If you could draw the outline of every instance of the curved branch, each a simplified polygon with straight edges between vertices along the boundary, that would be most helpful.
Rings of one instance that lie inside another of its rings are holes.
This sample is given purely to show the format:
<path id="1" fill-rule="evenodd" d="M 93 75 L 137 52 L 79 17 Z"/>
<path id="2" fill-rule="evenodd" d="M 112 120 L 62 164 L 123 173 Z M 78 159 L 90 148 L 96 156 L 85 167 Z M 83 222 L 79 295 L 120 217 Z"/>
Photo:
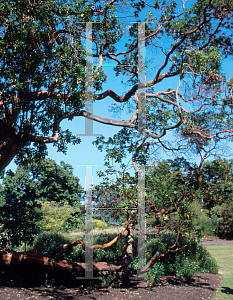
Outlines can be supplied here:
<path id="1" fill-rule="evenodd" d="M 82 116 L 94 121 L 95 121 L 108 125 L 112 125 L 116 126 L 127 127 L 136 128 L 136 125 L 132 123 L 137 119 L 136 113 L 127 121 L 123 121 L 104 118 L 101 117 L 96 115 L 92 114 L 89 112 L 82 110 L 84 111 L 73 111 L 65 113 L 59 118 L 54 121 L 53 131 L 53 135 L 49 137 L 35 136 L 31 134 L 29 134 L 25 135 L 29 141 L 37 142 L 42 143 L 51 143 L 56 142 L 58 141 L 60 128 L 59 128 L 61 121 L 65 119 L 70 118 L 77 116 Z"/>
<path id="2" fill-rule="evenodd" d="M 166 102 L 175 106 L 181 109 L 183 112 L 188 113 L 188 111 L 175 102 L 172 101 L 159 96 L 159 93 L 153 94 L 146 93 L 146 97 L 155 97 L 164 102 Z"/>
<path id="3" fill-rule="evenodd" d="M 82 110 L 84 111 L 73 111 L 66 113 L 64 113 L 61 117 L 54 121 L 53 131 L 53 135 L 49 137 L 45 137 L 35 136 L 31 134 L 25 134 L 25 136 L 29 142 L 30 141 L 42 143 L 50 143 L 57 142 L 59 137 L 59 126 L 62 120 L 76 116 L 82 116 L 94 121 L 96 121 L 103 124 L 110 125 L 125 127 L 133 128 L 140 132 L 143 132 L 151 137 L 155 139 L 159 138 L 165 135 L 167 130 L 173 129 L 179 127 L 182 123 L 184 121 L 180 120 L 177 124 L 170 126 L 168 126 L 164 128 L 162 133 L 158 135 L 153 133 L 148 130 L 144 128 L 142 129 L 133 123 L 137 118 L 136 113 L 127 121 L 123 121 L 104 118 L 101 117 L 96 115 L 92 114 L 89 112 Z"/>
<path id="4" fill-rule="evenodd" d="M 219 137 L 219 134 L 227 132 L 232 133 L 233 133 L 233 130 L 229 130 L 225 129 L 227 130 L 222 130 L 217 133 L 212 135 L 213 136 L 208 136 L 196 130 L 193 130 L 188 133 L 189 135 L 194 134 L 196 134 L 202 137 L 203 138 L 208 139 L 212 139 L 216 137 L 220 139 L 225 139 L 227 137 L 233 136 L 230 134 L 225 137 Z"/>
<path id="5" fill-rule="evenodd" d="M 172 47 L 166 56 L 164 63 L 160 68 L 157 73 L 155 78 L 155 82 L 159 77 L 161 72 L 167 66 L 169 59 L 171 55 L 185 40 L 189 35 L 194 33 L 198 30 L 203 28 L 208 21 L 207 22 L 206 15 L 206 11 L 209 6 L 210 6 L 211 2 L 211 0 L 209 0 L 209 2 L 205 7 L 203 12 L 204 16 L 203 17 L 203 21 L 197 26 L 195 28 L 184 33 L 182 37 L 179 42 L 178 42 L 174 45 Z"/>
<path id="6" fill-rule="evenodd" d="M 81 239 L 79 239 L 74 242 L 69 244 L 65 244 L 60 246 L 54 250 L 51 254 L 52 258 L 58 252 L 62 250 L 71 248 L 81 243 L 83 250 L 89 249 L 88 250 L 92 249 L 101 248 L 103 249 L 112 246 L 115 242 L 119 241 L 118 240 L 123 234 L 127 229 L 128 223 L 128 218 L 126 223 L 127 224 L 126 228 L 123 229 L 113 240 L 106 244 L 102 245 L 97 244 L 90 247 L 86 247 L 84 241 Z"/>

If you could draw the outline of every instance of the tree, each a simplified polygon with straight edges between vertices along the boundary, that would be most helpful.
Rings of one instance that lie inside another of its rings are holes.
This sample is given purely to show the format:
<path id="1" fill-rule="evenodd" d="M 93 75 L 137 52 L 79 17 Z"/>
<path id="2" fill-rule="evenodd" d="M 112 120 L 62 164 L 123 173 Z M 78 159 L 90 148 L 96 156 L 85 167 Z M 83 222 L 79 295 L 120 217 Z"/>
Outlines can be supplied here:
<path id="1" fill-rule="evenodd" d="M 209 211 L 215 206 L 219 204 L 225 203 L 232 199 L 232 194 L 233 188 L 232 184 L 233 168 L 233 161 L 224 159 L 219 157 L 212 161 L 208 161 L 204 163 L 201 172 L 201 186 L 203 197 L 203 204 Z"/>
<path id="2" fill-rule="evenodd" d="M 195 217 L 195 212 L 192 206 L 197 199 L 196 184 L 197 186 L 197 177 L 196 175 L 198 167 L 191 164 L 183 158 L 172 160 L 164 160 L 160 161 L 155 165 L 148 167 L 145 172 L 145 193 L 147 234 L 155 234 L 158 236 L 170 230 L 179 235 L 185 235 L 189 232 L 190 237 L 195 237 L 196 233 L 192 222 Z M 95 188 L 94 199 L 96 206 L 103 208 L 116 207 L 129 208 L 138 207 L 138 174 L 131 175 L 125 171 L 122 175 L 118 172 L 116 181 L 110 182 L 107 180 L 108 174 L 103 179 L 102 183 Z M 125 217 L 120 210 L 112 213 L 117 220 L 119 218 L 125 221 Z"/>
<path id="3" fill-rule="evenodd" d="M 17 246 L 24 242 L 31 244 L 36 234 L 42 230 L 54 229 L 64 229 L 66 225 L 73 229 L 80 221 L 80 217 L 82 189 L 79 183 L 79 179 L 73 175 L 73 167 L 67 164 L 62 161 L 60 166 L 50 159 L 43 159 L 39 163 L 35 161 L 28 162 L 23 165 L 18 167 L 15 172 L 9 171 L 3 180 L 2 193 L 2 197 L 0 209 L 1 213 L 0 221 L 3 226 L 2 231 L 7 233 L 9 245 L 13 246 Z M 51 209 L 54 215 L 56 206 L 62 206 L 62 211 L 56 210 L 63 215 L 51 217 Z"/>
<path id="4" fill-rule="evenodd" d="M 168 150 L 184 150 L 205 151 L 215 143 L 232 136 L 232 81 L 227 79 L 221 71 L 222 56 L 232 54 L 231 30 L 232 26 L 232 0 L 223 1 L 219 0 L 197 1 L 189 8 L 180 7 L 173 1 L 156 1 L 152 7 L 143 1 L 130 1 L 119 4 L 114 0 L 108 2 L 96 1 L 92 2 L 72 0 L 68 2 L 49 0 L 41 3 L 21 2 L 2 2 L 1 11 L 1 73 L 2 73 L 0 106 L 1 110 L 0 130 L 1 146 L 0 168 L 4 169 L 16 154 L 20 163 L 25 156 L 35 157 L 45 155 L 47 143 L 55 143 L 60 151 L 65 151 L 67 142 L 77 143 L 81 142 L 67 130 L 62 132 L 60 126 L 62 120 L 81 116 L 104 124 L 124 127 L 121 131 L 106 142 L 103 137 L 97 139 L 96 143 L 99 149 L 108 148 L 108 156 L 120 163 L 127 152 L 132 154 L 135 171 L 137 171 L 137 163 L 146 163 L 155 147 L 162 147 Z M 84 89 L 92 76 L 94 90 L 93 101 L 100 101 L 108 96 L 121 105 L 116 110 L 126 109 L 128 105 L 133 112 L 128 121 L 109 119 L 94 115 L 84 108 L 89 89 Z M 115 74 L 127 79 L 128 91 L 122 94 L 111 90 L 102 91 L 102 85 L 107 79 L 102 67 L 104 60 L 117 63 Z M 131 215 L 127 214 L 126 256 L 119 264 L 95 264 L 96 270 L 105 269 L 118 271 L 128 266 L 133 259 L 132 242 L 135 219 L 135 210 Z M 93 57 L 98 59 L 98 66 L 91 71 L 85 60 L 86 55 L 83 38 L 85 39 L 85 22 L 93 22 Z M 127 17 L 119 13 L 128 5 L 127 11 L 133 16 L 134 23 L 130 28 L 125 48 L 119 50 L 117 46 L 118 42 L 124 42 L 124 33 Z M 178 247 L 177 241 L 173 248 L 153 256 L 147 266 L 139 272 L 145 272 L 162 256 Z M 144 82 L 144 65 L 141 50 L 144 41 L 150 58 L 145 67 L 149 78 Z M 140 21 L 145 21 L 145 38 L 141 38 Z M 172 131 L 175 138 L 170 141 L 164 140 L 168 131 Z M 77 241 L 68 246 L 63 246 L 59 249 L 75 246 L 80 242 L 85 247 L 84 241 Z M 94 245 L 103 248 L 115 242 L 118 237 L 106 245 Z M 160 87 L 160 82 L 166 82 L 166 90 Z M 75 268 L 72 264 L 67 265 L 71 271 Z M 77 269 L 86 267 L 76 263 Z M 135 130 L 141 134 L 133 136 Z"/>
<path id="5" fill-rule="evenodd" d="M 0 93 L 0 108 L 1 112 L 0 127 L 0 169 L 3 170 L 17 154 L 37 156 L 46 155 L 46 143 L 54 143 L 60 151 L 66 152 L 66 143 L 79 143 L 80 139 L 74 136 L 68 129 L 61 131 L 60 124 L 65 118 L 71 120 L 78 115 L 105 124 L 124 127 L 120 144 L 123 148 L 127 146 L 123 141 L 134 130 L 144 132 L 145 136 L 136 137 L 136 144 L 141 143 L 142 148 L 161 144 L 166 148 L 175 148 L 161 139 L 169 129 L 178 135 L 180 142 L 186 140 L 191 146 L 205 144 L 213 139 L 218 140 L 232 136 L 232 81 L 228 82 L 221 72 L 222 55 L 232 54 L 231 30 L 232 26 L 232 1 L 209 0 L 195 2 L 190 8 L 181 8 L 173 1 L 156 1 L 152 8 L 143 1 L 130 1 L 119 4 L 115 0 L 107 2 L 97 1 L 73 0 L 68 2 L 52 0 L 34 2 L 26 1 L 7 1 L 1 0 L 0 65 L 1 74 Z M 92 76 L 94 90 L 93 101 L 99 101 L 109 96 L 117 103 L 128 103 L 135 111 L 128 121 L 108 119 L 97 116 L 84 109 L 85 101 L 85 84 L 87 80 L 84 42 L 86 26 L 84 22 L 93 22 L 93 57 L 99 60 L 98 66 L 93 69 Z M 115 70 L 115 74 L 128 77 L 129 90 L 121 96 L 114 91 L 108 89 L 99 94 L 106 79 L 102 66 L 104 60 L 114 61 L 118 64 Z M 146 65 L 148 75 L 151 67 L 152 74 L 146 84 L 137 80 L 142 65 L 141 56 L 138 52 L 138 22 L 143 20 L 146 12 L 145 45 L 148 54 L 155 50 L 161 58 L 161 64 L 157 65 L 158 60 L 153 60 L 153 55 L 149 55 L 150 63 Z M 131 26 L 125 48 L 118 50 L 117 43 L 126 39 L 123 30 L 128 16 L 120 15 L 125 6 L 136 22 Z M 146 119 L 145 127 L 136 108 L 141 105 L 138 101 L 138 90 L 144 88 L 146 92 L 144 115 Z M 168 90 L 160 90 L 159 85 L 163 81 L 167 81 Z"/>
<path id="6" fill-rule="evenodd" d="M 232 199 L 233 187 L 232 183 L 233 169 L 233 161 L 224 159 L 219 157 L 211 162 L 204 163 L 202 170 L 202 178 L 201 183 L 202 205 L 207 211 L 208 215 L 210 219 L 215 221 L 215 234 L 222 237 L 229 238 L 233 238 L 233 228 L 232 224 L 233 214 L 233 203 Z"/>
<path id="7" fill-rule="evenodd" d="M 28 172 L 37 183 L 37 197 L 38 201 L 45 201 L 52 202 L 54 201 L 59 204 L 62 204 L 66 202 L 70 205 L 74 207 L 80 208 L 80 202 L 82 195 L 82 188 L 79 182 L 79 178 L 73 175 L 73 167 L 63 161 L 61 161 L 59 166 L 53 159 L 45 159 L 37 161 L 33 159 L 34 160 L 26 160 L 23 165 L 24 169 Z"/>
<path id="8" fill-rule="evenodd" d="M 2 198 L 3 198 L 0 209 L 1 213 L 0 222 L 2 226 L 1 230 L 4 234 L 8 241 L 8 246 L 19 246 L 22 242 L 31 244 L 33 240 L 39 229 L 36 225 L 36 221 L 40 218 L 40 212 L 36 209 L 40 207 L 36 200 L 36 184 L 27 172 L 20 166 L 19 166 L 16 173 L 10 172 L 8 174 L 4 179 L 2 193 L 3 191 Z"/>
<path id="9" fill-rule="evenodd" d="M 80 216 L 80 209 L 76 207 L 76 208 L 68 204 L 68 202 L 64 202 L 60 204 L 54 201 L 48 202 L 50 201 L 44 201 L 46 202 L 39 201 L 39 204 L 41 204 L 41 208 L 42 218 L 38 221 L 38 225 L 41 231 L 53 231 L 58 232 L 65 231 L 68 229 L 76 229 L 79 223 L 80 224 L 84 225 L 84 220 Z"/>

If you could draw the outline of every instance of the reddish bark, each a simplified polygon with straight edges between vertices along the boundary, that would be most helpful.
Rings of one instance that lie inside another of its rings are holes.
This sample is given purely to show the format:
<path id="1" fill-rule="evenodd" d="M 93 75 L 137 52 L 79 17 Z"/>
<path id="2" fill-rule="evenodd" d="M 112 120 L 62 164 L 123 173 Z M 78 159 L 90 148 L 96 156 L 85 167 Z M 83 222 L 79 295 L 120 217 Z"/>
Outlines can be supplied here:
<path id="1" fill-rule="evenodd" d="M 127 230 L 125 256 L 121 261 L 117 263 L 101 262 L 93 263 L 93 272 L 109 271 L 113 271 L 118 272 L 123 270 L 132 274 L 141 274 L 145 273 L 156 263 L 159 258 L 164 256 L 170 252 L 174 252 L 179 250 L 178 248 L 173 250 L 176 246 L 178 241 L 179 233 L 177 237 L 175 244 L 171 247 L 164 253 L 156 252 L 155 254 L 146 265 L 146 266 L 138 270 L 137 269 L 129 268 L 127 269 L 128 265 L 133 261 L 133 231 L 135 227 L 136 220 L 135 213 L 137 211 L 132 211 L 130 217 L 130 221 L 126 228 L 113 240 L 107 244 L 103 245 L 94 245 L 93 248 L 105 248 L 110 246 L 119 239 L 120 235 L 122 235 L 125 230 Z M 20 263 L 26 261 L 41 264 L 46 266 L 50 266 L 55 269 L 59 269 L 64 270 L 71 272 L 84 272 L 86 268 L 86 263 L 71 262 L 64 260 L 57 260 L 53 259 L 53 255 L 62 249 L 66 249 L 74 246 L 81 243 L 85 250 L 85 244 L 82 240 L 78 240 L 73 243 L 62 245 L 53 251 L 52 255 L 48 255 L 34 252 L 31 251 L 27 252 L 19 252 L 3 254 L 0 253 L 0 265 L 7 265 Z"/>

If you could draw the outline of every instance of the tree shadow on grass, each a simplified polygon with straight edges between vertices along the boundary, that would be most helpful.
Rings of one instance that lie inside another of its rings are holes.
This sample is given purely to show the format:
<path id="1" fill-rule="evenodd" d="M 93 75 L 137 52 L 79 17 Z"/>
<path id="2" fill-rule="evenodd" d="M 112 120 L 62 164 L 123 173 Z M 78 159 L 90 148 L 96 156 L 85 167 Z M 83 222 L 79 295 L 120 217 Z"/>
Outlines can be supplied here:
<path id="1" fill-rule="evenodd" d="M 221 287 L 221 292 L 227 294 L 233 295 L 233 289 L 228 287 Z"/>

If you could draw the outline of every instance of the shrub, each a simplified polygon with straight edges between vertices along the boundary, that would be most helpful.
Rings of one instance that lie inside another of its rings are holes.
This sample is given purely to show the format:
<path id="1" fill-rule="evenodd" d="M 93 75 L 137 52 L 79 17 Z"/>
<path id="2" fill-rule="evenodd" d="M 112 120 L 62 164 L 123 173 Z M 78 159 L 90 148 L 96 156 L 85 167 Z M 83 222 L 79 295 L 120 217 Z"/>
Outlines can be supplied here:
<path id="1" fill-rule="evenodd" d="M 187 246 L 175 253 L 170 252 L 164 257 L 160 258 L 156 264 L 150 269 L 153 270 L 148 272 L 148 278 L 151 277 L 151 280 L 148 279 L 149 282 L 156 282 L 162 275 L 167 274 L 173 274 L 179 277 L 181 277 L 188 281 L 197 273 L 209 273 L 218 274 L 218 268 L 217 264 L 215 260 L 209 253 L 209 252 L 195 241 L 190 241 L 185 237 L 181 237 L 179 240 L 179 248 L 187 244 Z M 176 238 L 176 234 L 171 232 L 167 232 L 162 237 L 154 238 L 148 237 L 147 242 L 146 248 L 147 252 L 146 257 L 148 261 L 156 251 L 163 251 L 167 249 L 174 244 Z M 136 261 L 134 261 L 134 266 L 132 263 L 132 267 L 136 267 Z"/>
<path id="2" fill-rule="evenodd" d="M 80 212 L 80 209 L 72 206 L 67 202 L 62 203 L 58 203 L 55 201 L 40 201 L 41 207 L 42 215 L 41 219 L 37 222 L 39 227 L 42 231 L 52 231 L 56 232 L 63 231 L 73 226 L 78 226 L 79 223 L 81 223 L 81 218 L 78 217 Z"/>
<path id="3" fill-rule="evenodd" d="M 160 282 L 162 276 L 165 275 L 165 268 L 163 263 L 157 263 L 147 272 L 146 279 L 148 283 L 156 283 Z"/>
<path id="4" fill-rule="evenodd" d="M 196 255 L 196 260 L 198 261 L 199 265 L 199 272 L 204 273 L 208 273 L 217 274 L 218 272 L 218 266 L 216 261 L 206 249 L 206 248 L 203 247 L 199 245 L 198 248 Z"/>
<path id="5" fill-rule="evenodd" d="M 224 203 L 220 206 L 215 206 L 211 211 L 212 216 L 214 217 L 214 216 L 218 218 L 218 227 L 217 232 L 218 236 L 229 239 L 232 239 L 233 237 L 233 202 L 228 201 L 230 202 L 226 203 Z"/>
<path id="6" fill-rule="evenodd" d="M 93 259 L 95 262 L 100 261 L 112 262 L 116 262 L 122 259 L 125 253 L 125 238 L 123 235 L 118 241 L 111 246 L 105 249 L 99 248 L 93 250 Z M 102 245 L 107 243 L 114 239 L 116 236 L 116 234 L 99 234 L 101 235 L 94 236 L 93 243 L 94 244 L 100 244 Z"/>
<path id="7" fill-rule="evenodd" d="M 100 220 L 93 220 L 93 229 L 106 229 L 108 225 L 104 222 Z"/>
<path id="8" fill-rule="evenodd" d="M 195 241 L 190 241 L 185 237 L 181 237 L 179 241 L 179 246 L 181 247 L 187 244 L 187 247 L 175 253 L 169 253 L 164 257 L 160 258 L 147 274 L 147 278 L 148 282 L 153 283 L 159 282 L 162 276 L 166 274 L 173 274 L 186 280 L 191 280 L 196 273 L 205 272 L 217 274 L 218 268 L 215 260 L 211 256 L 205 248 L 204 248 Z M 38 252 L 51 253 L 56 248 L 63 244 L 72 242 L 70 237 L 64 234 L 51 232 L 40 234 L 34 242 L 34 250 Z M 108 248 L 103 249 L 101 248 L 93 249 L 93 261 L 118 262 L 124 257 L 125 251 L 125 236 L 122 236 L 118 241 Z M 176 233 L 168 232 L 161 237 L 156 237 L 148 236 L 146 247 L 146 257 L 147 261 L 158 251 L 164 251 L 174 244 L 176 237 Z M 85 262 L 85 253 L 80 244 L 70 249 L 64 250 L 59 253 L 57 253 L 56 258 L 61 259 L 65 259 L 70 261 Z M 101 234 L 93 237 L 93 244 L 106 244 L 117 236 L 114 234 Z M 128 266 L 132 268 L 137 268 L 137 246 L 134 249 L 134 261 Z M 135 243 L 137 240 L 137 235 L 135 234 Z"/>
<path id="9" fill-rule="evenodd" d="M 62 233 L 49 232 L 45 232 L 39 235 L 38 235 L 34 242 L 33 247 L 33 251 L 44 253 L 50 253 L 63 244 L 71 243 L 73 240 L 70 236 Z M 93 261 L 96 262 L 100 261 L 113 262 L 118 261 L 122 259 L 125 253 L 125 240 L 123 235 L 119 240 L 110 247 L 104 249 L 100 248 L 93 249 Z M 84 262 L 85 260 L 85 253 L 80 243 L 78 245 L 69 249 L 61 251 L 57 253 L 55 258 L 60 259 L 67 259 L 65 260 Z M 99 244 L 103 245 L 109 242 L 117 236 L 114 234 L 101 234 L 93 238 L 93 244 Z M 76 237 L 77 240 L 80 237 Z"/>
<path id="10" fill-rule="evenodd" d="M 214 236 L 216 233 L 218 226 L 218 220 L 213 216 L 209 216 L 209 210 L 204 208 L 202 204 L 197 202 L 194 202 L 191 206 L 196 216 L 194 220 L 193 219 L 193 224 L 196 230 L 197 231 L 198 231 L 200 236 Z"/>
<path id="11" fill-rule="evenodd" d="M 55 249 L 63 244 L 71 243 L 71 240 L 69 236 L 61 233 L 49 232 L 43 232 L 37 236 L 33 244 L 33 250 L 40 253 L 45 253 L 49 254 L 55 250 Z M 59 252 L 57 255 L 57 258 L 63 259 L 64 257 L 64 253 Z"/>
<path id="12" fill-rule="evenodd" d="M 198 271 L 199 270 L 197 262 L 190 259 L 186 257 L 187 258 L 182 258 L 180 255 L 178 258 L 177 256 L 176 262 L 174 267 L 176 274 L 177 277 L 181 277 L 185 279 L 186 281 L 190 281 L 193 277 Z"/>

